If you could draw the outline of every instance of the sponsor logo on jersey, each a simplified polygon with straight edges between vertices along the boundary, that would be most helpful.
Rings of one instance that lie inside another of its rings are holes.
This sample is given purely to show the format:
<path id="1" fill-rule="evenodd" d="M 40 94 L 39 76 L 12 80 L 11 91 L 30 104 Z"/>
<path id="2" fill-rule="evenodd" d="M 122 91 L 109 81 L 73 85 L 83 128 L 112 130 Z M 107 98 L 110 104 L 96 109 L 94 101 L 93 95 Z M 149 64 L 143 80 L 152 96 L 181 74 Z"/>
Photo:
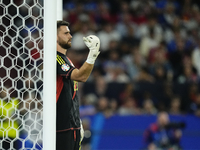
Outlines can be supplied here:
<path id="1" fill-rule="evenodd" d="M 67 64 L 63 64 L 61 67 L 63 71 L 68 71 L 70 68 L 71 67 Z"/>

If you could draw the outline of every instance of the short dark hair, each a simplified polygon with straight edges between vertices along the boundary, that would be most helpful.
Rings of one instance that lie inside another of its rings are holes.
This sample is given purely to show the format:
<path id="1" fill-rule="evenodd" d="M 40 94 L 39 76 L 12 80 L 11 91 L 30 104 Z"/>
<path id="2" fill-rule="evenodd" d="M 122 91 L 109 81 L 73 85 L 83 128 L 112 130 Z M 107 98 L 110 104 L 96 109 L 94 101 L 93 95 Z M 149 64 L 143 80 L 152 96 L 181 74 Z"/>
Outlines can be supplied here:
<path id="1" fill-rule="evenodd" d="M 59 27 L 62 26 L 69 26 L 69 22 L 64 21 L 60 20 L 58 21 L 57 22 L 57 29 L 61 28 Z"/>

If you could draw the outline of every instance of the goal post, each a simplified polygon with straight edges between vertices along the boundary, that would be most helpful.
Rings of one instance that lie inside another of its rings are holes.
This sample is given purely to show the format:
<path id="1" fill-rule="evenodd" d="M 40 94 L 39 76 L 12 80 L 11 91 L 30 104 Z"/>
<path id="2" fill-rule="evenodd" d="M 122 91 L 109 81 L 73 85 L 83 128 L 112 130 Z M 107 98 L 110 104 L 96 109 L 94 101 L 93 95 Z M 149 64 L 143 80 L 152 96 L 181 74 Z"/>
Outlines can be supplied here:
<path id="1" fill-rule="evenodd" d="M 57 14 L 56 12 L 57 16 L 57 20 L 62 20 L 63 18 L 63 0 L 57 0 Z"/>
<path id="2" fill-rule="evenodd" d="M 55 150 L 55 145 L 56 137 L 55 132 L 56 134 L 56 41 L 57 35 L 56 37 L 57 29 L 57 23 L 56 25 L 57 15 L 56 9 L 55 7 L 57 4 L 56 0 L 44 0 L 44 70 L 43 91 L 43 113 L 44 117 L 43 122 L 43 149 L 46 150 Z"/>

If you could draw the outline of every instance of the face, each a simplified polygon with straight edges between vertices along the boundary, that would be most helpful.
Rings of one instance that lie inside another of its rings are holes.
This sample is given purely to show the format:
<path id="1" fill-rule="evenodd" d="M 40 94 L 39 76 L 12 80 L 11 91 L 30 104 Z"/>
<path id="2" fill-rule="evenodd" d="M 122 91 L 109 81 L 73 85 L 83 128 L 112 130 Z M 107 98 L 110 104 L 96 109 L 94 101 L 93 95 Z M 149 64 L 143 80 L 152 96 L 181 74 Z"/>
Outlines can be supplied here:
<path id="1" fill-rule="evenodd" d="M 70 33 L 70 31 L 68 27 L 69 26 L 62 26 L 58 29 L 57 33 L 58 31 L 57 36 L 57 42 L 62 48 L 67 49 L 71 47 L 71 41 L 72 37 Z"/>
<path id="2" fill-rule="evenodd" d="M 162 112 L 158 114 L 158 124 L 162 127 L 163 127 L 169 123 L 169 117 L 167 113 L 163 112 Z"/>

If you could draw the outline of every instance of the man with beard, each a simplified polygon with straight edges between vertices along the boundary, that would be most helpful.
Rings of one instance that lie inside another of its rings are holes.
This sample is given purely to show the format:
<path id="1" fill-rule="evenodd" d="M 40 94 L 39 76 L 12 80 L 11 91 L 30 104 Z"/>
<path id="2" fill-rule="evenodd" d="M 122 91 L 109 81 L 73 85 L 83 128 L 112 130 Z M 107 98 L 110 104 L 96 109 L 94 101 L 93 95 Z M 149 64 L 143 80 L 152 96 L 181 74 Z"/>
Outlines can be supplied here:
<path id="1" fill-rule="evenodd" d="M 72 37 L 70 33 L 69 27 L 69 23 L 64 21 L 57 21 L 57 83 L 56 100 L 57 104 L 56 137 L 56 150 L 79 150 L 84 133 L 80 119 L 79 110 L 79 104 L 77 92 L 78 90 L 78 82 L 86 82 L 94 66 L 95 61 L 100 52 L 99 53 L 100 42 L 98 37 L 91 35 L 87 37 L 83 37 L 84 42 L 89 49 L 89 53 L 86 61 L 79 69 L 75 68 L 73 64 L 70 59 L 66 55 L 67 49 L 71 47 L 71 43 Z"/>

